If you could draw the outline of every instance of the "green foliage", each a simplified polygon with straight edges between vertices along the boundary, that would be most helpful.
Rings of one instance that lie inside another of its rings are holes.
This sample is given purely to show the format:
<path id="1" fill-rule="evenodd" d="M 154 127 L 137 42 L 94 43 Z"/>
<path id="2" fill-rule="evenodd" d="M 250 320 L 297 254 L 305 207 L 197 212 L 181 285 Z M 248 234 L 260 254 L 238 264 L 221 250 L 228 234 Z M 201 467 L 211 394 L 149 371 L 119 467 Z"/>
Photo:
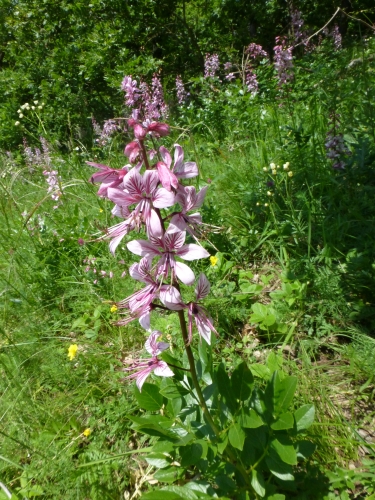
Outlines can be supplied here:
<path id="1" fill-rule="evenodd" d="M 157 385 L 145 384 L 145 394 L 137 398 L 144 409 L 157 410 L 163 401 L 155 394 L 165 398 L 163 415 L 156 413 L 136 417 L 129 415 L 134 430 L 150 436 L 155 450 L 145 460 L 157 469 L 155 476 L 161 483 L 178 484 L 181 479 L 199 474 L 200 479 L 197 484 L 206 486 L 202 491 L 212 494 L 212 484 L 216 484 L 216 492 L 220 497 L 228 495 L 237 498 L 245 487 L 252 499 L 256 493 L 262 498 L 271 498 L 275 492 L 288 491 L 287 483 L 294 480 L 293 468 L 300 461 L 307 460 L 316 447 L 309 439 L 309 429 L 314 421 L 314 406 L 310 404 L 294 409 L 293 402 L 297 379 L 279 370 L 271 370 L 263 378 L 254 377 L 251 370 L 245 362 L 240 362 L 229 376 L 223 363 L 212 371 L 207 363 L 211 351 L 207 348 L 204 353 L 200 353 L 199 360 L 211 376 L 211 382 L 202 390 L 215 423 L 215 429 L 209 423 L 197 402 L 190 376 L 186 374 L 182 380 L 168 379 L 167 387 L 176 387 L 175 392 L 163 389 L 165 382 L 161 382 L 159 394 Z M 173 491 L 181 498 L 190 498 L 190 491 L 168 487 L 160 491 Z M 177 409 L 170 404 L 179 392 L 182 403 Z M 159 489 L 146 494 L 145 497 L 157 498 Z M 271 355 L 268 365 L 274 366 L 275 356 Z M 230 465 L 227 459 L 234 459 L 238 466 Z M 153 394 L 152 401 L 150 408 L 150 394 Z"/>

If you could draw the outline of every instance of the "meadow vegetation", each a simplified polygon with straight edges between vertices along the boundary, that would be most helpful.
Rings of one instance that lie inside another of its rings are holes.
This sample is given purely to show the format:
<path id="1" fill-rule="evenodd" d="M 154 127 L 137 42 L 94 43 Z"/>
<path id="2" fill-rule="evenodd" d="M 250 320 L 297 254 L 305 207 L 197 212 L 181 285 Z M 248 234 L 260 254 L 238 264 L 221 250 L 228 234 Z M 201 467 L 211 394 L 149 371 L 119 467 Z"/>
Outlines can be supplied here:
<path id="1" fill-rule="evenodd" d="M 112 62 L 111 79 L 103 68 L 118 47 L 108 38 L 95 60 L 102 70 L 82 113 L 76 103 L 89 94 L 79 79 L 70 81 L 78 87 L 67 94 L 58 77 L 48 91 L 42 68 L 38 78 L 20 78 L 15 66 L 0 70 L 0 88 L 11 75 L 7 104 L 0 107 L 3 118 L 0 158 L 0 315 L 0 499 L 58 498 L 99 500 L 142 497 L 156 500 L 208 498 L 329 499 L 375 498 L 375 204 L 375 109 L 375 32 L 362 23 L 351 19 L 343 47 L 336 46 L 333 34 L 311 40 L 317 45 L 306 51 L 299 44 L 285 78 L 268 56 L 259 55 L 244 62 L 241 45 L 222 57 L 225 47 L 219 47 L 220 61 L 231 61 L 231 70 L 207 61 L 214 53 L 212 39 L 223 35 L 223 24 L 200 44 L 200 54 L 191 50 L 188 74 L 182 76 L 179 95 L 172 88 L 180 61 L 167 56 L 164 95 L 169 108 L 170 135 L 164 138 L 168 149 L 178 142 L 185 150 L 185 159 L 197 162 L 200 176 L 189 182 L 198 189 L 209 186 L 201 214 L 206 225 L 201 242 L 212 257 L 191 264 L 196 274 L 204 272 L 211 283 L 211 292 L 204 302 L 220 335 L 211 335 L 211 347 L 195 335 L 192 345 L 200 377 L 208 387 L 216 382 L 222 394 L 219 407 L 230 416 L 246 410 L 245 401 L 252 396 L 251 423 L 228 433 L 230 445 L 252 472 L 251 488 L 241 481 L 228 452 L 227 463 L 215 461 L 228 445 L 228 437 L 216 441 L 198 409 L 193 416 L 191 394 L 159 377 L 151 376 L 141 392 L 124 377 L 122 360 L 136 360 L 145 342 L 145 332 L 136 320 L 122 327 L 115 324 L 122 316 L 116 304 L 136 289 L 128 268 L 138 260 L 125 245 L 135 236 L 125 235 L 114 256 L 101 236 L 113 222 L 111 201 L 97 195 L 97 187 L 87 181 L 95 170 L 85 162 L 98 162 L 119 169 L 129 162 L 122 151 L 134 134 L 122 119 L 130 115 L 118 88 L 125 71 L 150 83 L 152 73 L 163 66 L 163 57 L 134 56 L 132 66 Z M 151 313 L 153 329 L 160 330 L 170 345 L 165 361 L 187 367 L 177 317 L 163 310 Z M 162 427 L 169 415 L 199 432 L 202 451 L 199 455 L 190 440 L 174 446 L 173 426 Z M 98 2 L 92 2 L 93 27 L 110 21 Z M 282 404 L 276 399 L 276 388 L 289 383 L 291 393 Z M 236 380 L 247 379 L 253 396 L 237 394 Z M 268 453 L 268 440 L 276 436 L 282 444 L 277 456 Z M 322 26 L 325 22 L 311 6 L 311 25 Z M 142 36 L 134 25 L 133 44 L 143 44 Z M 65 16 L 81 15 L 77 4 Z M 206 73 L 200 72 L 207 46 Z M 148 414 L 161 421 L 144 424 Z M 19 2 L 19 14 L 25 15 L 25 2 Z M 186 403 L 181 417 L 178 397 Z M 189 9 L 183 26 L 189 32 Z M 183 381 L 183 371 L 177 371 L 176 380 Z M 205 433 L 214 444 L 204 445 Z M 182 13 L 175 7 L 176 24 Z M 147 67 L 137 76 L 134 70 Z"/>

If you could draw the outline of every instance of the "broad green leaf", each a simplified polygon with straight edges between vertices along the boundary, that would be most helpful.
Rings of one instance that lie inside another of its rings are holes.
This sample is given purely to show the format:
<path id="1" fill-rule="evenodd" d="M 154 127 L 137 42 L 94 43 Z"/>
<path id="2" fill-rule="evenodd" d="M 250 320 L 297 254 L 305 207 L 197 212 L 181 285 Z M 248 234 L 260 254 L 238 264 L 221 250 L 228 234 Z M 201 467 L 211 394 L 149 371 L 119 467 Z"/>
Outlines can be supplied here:
<path id="1" fill-rule="evenodd" d="M 201 443 L 193 443 L 183 447 L 179 449 L 179 451 L 181 458 L 181 466 L 186 467 L 184 466 L 196 465 L 202 457 L 203 453 L 203 447 Z"/>
<path id="2" fill-rule="evenodd" d="M 294 416 L 296 427 L 298 432 L 309 428 L 312 424 L 314 420 L 315 416 L 315 408 L 313 404 L 308 404 L 301 407 L 294 412 Z"/>
<path id="3" fill-rule="evenodd" d="M 251 390 L 254 382 L 253 376 L 246 363 L 242 361 L 236 368 L 233 373 L 231 377 L 231 385 L 234 396 L 241 401 L 244 401 L 249 398 L 251 394 Z"/>
<path id="4" fill-rule="evenodd" d="M 280 459 L 287 464 L 293 465 L 297 465 L 297 455 L 292 442 L 286 437 L 279 436 L 278 439 L 273 439 L 271 443 L 271 449 L 275 451 Z"/>
<path id="5" fill-rule="evenodd" d="M 261 473 L 254 469 L 252 471 L 251 485 L 255 491 L 260 497 L 264 497 L 266 492 L 264 479 Z"/>
<path id="6" fill-rule="evenodd" d="M 246 435 L 241 426 L 239 423 L 236 423 L 230 427 L 228 435 L 229 441 L 232 446 L 237 449 L 242 450 L 243 448 L 244 443 Z"/>
<path id="7" fill-rule="evenodd" d="M 271 314 L 270 314 L 266 316 L 263 321 L 263 324 L 267 326 L 271 326 L 275 324 L 276 320 L 276 319 L 275 315 Z"/>
<path id="8" fill-rule="evenodd" d="M 228 443 L 228 437 L 229 436 L 225 435 L 220 442 L 217 443 L 217 448 L 219 453 L 222 454 L 224 451 Z"/>
<path id="9" fill-rule="evenodd" d="M 171 460 L 167 458 L 164 454 L 160 453 L 153 453 L 146 456 L 145 459 L 149 464 L 157 468 L 161 469 L 170 466 Z"/>
<path id="10" fill-rule="evenodd" d="M 303 441 L 299 441 L 296 443 L 297 453 L 297 458 L 301 460 L 307 459 L 309 457 L 313 454 L 316 448 L 315 444 L 307 440 L 301 440 Z"/>
<path id="11" fill-rule="evenodd" d="M 287 411 L 293 399 L 295 391 L 297 384 L 297 377 L 291 376 L 285 377 L 282 381 L 277 371 L 274 374 L 272 381 L 273 387 L 273 394 L 274 410 L 276 414 Z"/>
<path id="12" fill-rule="evenodd" d="M 257 377 L 261 378 L 265 380 L 268 380 L 271 374 L 271 373 L 268 367 L 264 365 L 260 364 L 251 364 L 249 367 L 253 375 Z"/>
<path id="13" fill-rule="evenodd" d="M 293 416 L 291 412 L 288 412 L 281 414 L 275 422 L 271 424 L 271 428 L 274 430 L 284 430 L 293 428 L 294 424 L 294 420 Z"/>
<path id="14" fill-rule="evenodd" d="M 184 475 L 185 471 L 185 469 L 181 467 L 171 466 L 163 469 L 160 469 L 153 474 L 154 478 L 161 482 L 170 483 L 172 483 L 179 479 Z"/>
<path id="15" fill-rule="evenodd" d="M 156 385 L 148 383 L 144 383 L 141 392 L 136 387 L 135 392 L 135 397 L 140 407 L 146 410 L 151 411 L 157 411 L 161 409 L 163 405 L 163 396 L 159 393 L 159 389 Z"/>
<path id="16" fill-rule="evenodd" d="M 264 423 L 260 416 L 258 415 L 254 409 L 250 409 L 250 410 L 249 414 L 246 414 L 246 409 L 244 409 L 238 420 L 242 427 L 245 428 L 257 428 L 263 425 L 264 425 Z"/>
<path id="17" fill-rule="evenodd" d="M 219 474 L 215 479 L 216 484 L 217 484 L 222 491 L 226 493 L 230 493 L 236 489 L 236 484 L 231 478 L 226 475 L 222 474 Z M 221 495 L 220 498 L 222 498 Z"/>
<path id="18" fill-rule="evenodd" d="M 160 490 L 161 493 L 168 493 L 172 492 L 178 494 L 182 499 L 191 500 L 196 500 L 200 497 L 192 490 L 184 487 L 184 486 L 170 485 L 172 486 L 167 486 Z"/>
<path id="19" fill-rule="evenodd" d="M 281 368 L 283 363 L 283 359 L 281 355 L 277 354 L 274 351 L 270 351 L 272 352 L 268 355 L 266 362 L 266 364 L 270 371 L 272 373 Z"/>
<path id="20" fill-rule="evenodd" d="M 160 439 L 152 446 L 152 452 L 157 453 L 171 453 L 174 449 L 174 445 L 169 441 L 167 441 Z"/>
<path id="21" fill-rule="evenodd" d="M 225 370 L 224 364 L 221 362 L 216 371 L 216 377 L 219 393 L 223 398 L 230 411 L 232 412 L 236 411 L 238 405 L 235 399 L 232 391 L 229 377 Z"/>
<path id="22" fill-rule="evenodd" d="M 281 461 L 276 453 L 271 453 L 265 460 L 268 467 L 272 474 L 273 474 L 280 479 L 284 481 L 293 481 L 294 477 L 292 473 L 292 466 Z"/>
<path id="23" fill-rule="evenodd" d="M 208 344 L 205 342 L 201 342 L 198 344 L 198 348 L 199 358 L 201 362 L 204 369 L 205 369 L 208 363 L 208 353 L 207 351 L 209 348 Z"/>
<path id="24" fill-rule="evenodd" d="M 189 391 L 180 385 L 178 384 L 170 384 L 160 389 L 160 394 L 166 398 L 169 399 L 175 399 L 180 398 L 190 393 L 189 392 Z"/>
<path id="25" fill-rule="evenodd" d="M 258 302 L 251 306 L 251 308 L 254 313 L 255 314 L 262 318 L 264 318 L 267 316 L 268 312 L 268 307 Z"/>
<path id="26" fill-rule="evenodd" d="M 184 498 L 182 496 L 175 492 L 169 491 L 165 491 L 158 489 L 159 490 L 150 491 L 146 493 L 143 494 L 141 498 L 143 500 L 180 500 Z"/>

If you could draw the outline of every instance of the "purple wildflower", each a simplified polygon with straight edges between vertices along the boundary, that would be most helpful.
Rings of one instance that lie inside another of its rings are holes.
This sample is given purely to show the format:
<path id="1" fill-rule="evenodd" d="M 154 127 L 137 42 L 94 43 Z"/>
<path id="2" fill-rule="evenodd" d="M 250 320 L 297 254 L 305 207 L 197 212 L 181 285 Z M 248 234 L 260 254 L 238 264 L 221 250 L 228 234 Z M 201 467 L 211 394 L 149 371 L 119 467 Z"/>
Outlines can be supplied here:
<path id="1" fill-rule="evenodd" d="M 177 100 L 179 105 L 183 105 L 186 102 L 187 98 L 187 93 L 185 89 L 184 84 L 180 76 L 177 76 L 176 81 L 176 90 Z"/>
<path id="2" fill-rule="evenodd" d="M 258 83 L 256 75 L 252 71 L 248 71 L 246 75 L 246 83 L 248 92 L 252 93 L 253 95 L 257 93 L 258 89 Z"/>
<path id="3" fill-rule="evenodd" d="M 279 44 L 274 47 L 275 70 L 277 70 L 278 78 L 280 86 L 289 82 L 292 78 L 291 70 L 293 66 L 293 58 L 292 53 L 293 47 L 287 46 L 287 42 L 285 37 L 276 37 L 276 43 Z"/>
<path id="4" fill-rule="evenodd" d="M 146 359 L 130 362 L 132 364 L 128 367 L 123 369 L 124 372 L 135 371 L 130 375 L 126 376 L 123 380 L 136 379 L 136 384 L 140 392 L 144 383 L 148 376 L 153 372 L 158 376 L 170 377 L 174 375 L 170 368 L 168 367 L 167 363 L 159 359 L 158 355 L 169 347 L 169 343 L 157 342 L 157 339 L 163 334 L 159 331 L 155 330 L 150 335 L 145 344 L 145 348 L 149 354 L 151 354 L 152 358 L 148 360 Z M 123 363 L 130 363 L 124 360 Z"/>
<path id="5" fill-rule="evenodd" d="M 125 101 L 126 105 L 132 108 L 138 100 L 140 97 L 140 90 L 139 90 L 137 85 L 138 85 L 136 80 L 132 80 L 132 76 L 125 76 L 121 84 L 121 88 L 125 93 Z"/>
<path id="6" fill-rule="evenodd" d="M 268 57 L 268 56 L 267 52 L 263 50 L 262 46 L 254 43 L 252 43 L 245 49 L 245 53 L 249 54 L 250 57 L 254 59 L 256 59 L 258 57 Z"/>
<path id="7" fill-rule="evenodd" d="M 211 78 L 215 77 L 215 75 L 219 69 L 219 57 L 217 53 L 211 54 L 207 53 L 205 56 L 204 69 L 204 77 L 207 78 L 211 77 Z"/>

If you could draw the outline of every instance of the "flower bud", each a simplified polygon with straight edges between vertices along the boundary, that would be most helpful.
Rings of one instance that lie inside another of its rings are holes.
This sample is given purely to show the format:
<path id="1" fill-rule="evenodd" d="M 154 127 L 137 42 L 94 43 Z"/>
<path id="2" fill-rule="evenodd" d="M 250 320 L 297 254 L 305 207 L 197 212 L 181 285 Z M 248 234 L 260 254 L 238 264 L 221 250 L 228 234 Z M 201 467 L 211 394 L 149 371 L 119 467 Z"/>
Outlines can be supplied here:
<path id="1" fill-rule="evenodd" d="M 289 171 L 288 174 L 289 177 L 292 177 L 293 176 L 293 172 L 291 171 Z"/>

